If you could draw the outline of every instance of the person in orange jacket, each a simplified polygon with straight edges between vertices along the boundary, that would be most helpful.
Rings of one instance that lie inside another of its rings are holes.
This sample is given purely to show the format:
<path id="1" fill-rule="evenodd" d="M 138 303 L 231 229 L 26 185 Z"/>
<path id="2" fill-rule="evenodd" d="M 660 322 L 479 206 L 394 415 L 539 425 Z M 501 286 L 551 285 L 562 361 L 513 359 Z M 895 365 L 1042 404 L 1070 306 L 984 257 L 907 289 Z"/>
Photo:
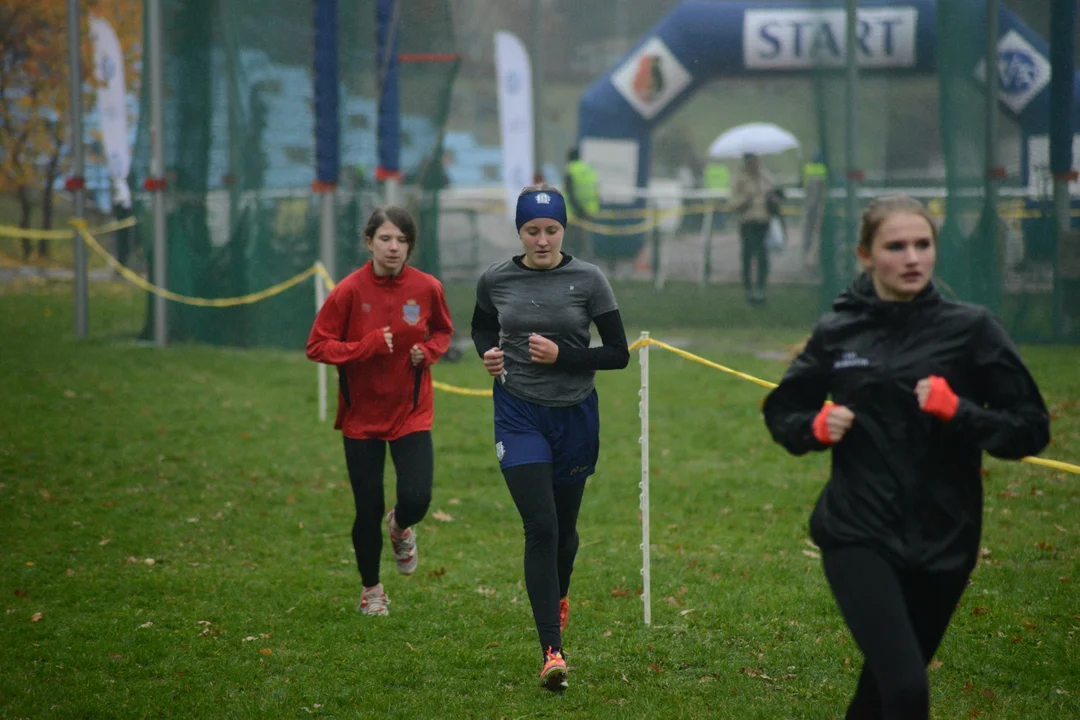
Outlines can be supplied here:
<path id="1" fill-rule="evenodd" d="M 417 566 L 416 525 L 427 513 L 432 494 L 434 463 L 431 429 L 434 411 L 430 367 L 449 349 L 453 328 L 441 283 L 434 277 L 407 265 L 416 244 L 416 226 L 406 209 L 390 205 L 373 211 L 363 234 L 372 259 L 339 283 L 332 291 L 315 319 L 306 350 L 309 360 L 337 366 L 339 378 L 338 410 L 334 428 L 342 430 L 346 460 L 356 509 L 352 535 L 358 569 L 364 586 L 358 610 L 365 615 L 387 615 L 389 600 L 379 579 L 380 557 L 383 540 L 381 524 L 385 507 L 383 476 L 387 443 L 397 475 L 397 504 L 385 517 L 398 572 L 410 576 Z"/>

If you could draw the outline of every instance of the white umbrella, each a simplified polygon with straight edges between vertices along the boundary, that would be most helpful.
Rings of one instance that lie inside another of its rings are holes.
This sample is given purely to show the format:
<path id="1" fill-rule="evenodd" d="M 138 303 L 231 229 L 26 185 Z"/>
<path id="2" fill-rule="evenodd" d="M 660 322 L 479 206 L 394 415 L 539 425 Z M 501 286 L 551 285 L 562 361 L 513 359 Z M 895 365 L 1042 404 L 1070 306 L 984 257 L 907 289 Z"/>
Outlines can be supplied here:
<path id="1" fill-rule="evenodd" d="M 760 122 L 740 125 L 727 130 L 713 141 L 709 148 L 708 155 L 713 158 L 737 158 L 749 153 L 757 155 L 773 154 L 800 147 L 798 140 L 789 132 L 773 124 Z"/>

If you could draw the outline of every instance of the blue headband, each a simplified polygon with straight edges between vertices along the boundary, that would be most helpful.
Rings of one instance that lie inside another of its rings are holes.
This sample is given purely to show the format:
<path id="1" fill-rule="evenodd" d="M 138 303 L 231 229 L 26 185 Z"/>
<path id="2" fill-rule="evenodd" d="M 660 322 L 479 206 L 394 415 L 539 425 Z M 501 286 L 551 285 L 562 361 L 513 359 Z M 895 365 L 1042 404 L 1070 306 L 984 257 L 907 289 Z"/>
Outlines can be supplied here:
<path id="1" fill-rule="evenodd" d="M 529 221 L 539 218 L 556 219 L 565 229 L 567 225 L 567 213 L 565 201 L 561 194 L 553 192 L 535 191 L 519 196 L 516 208 L 516 224 L 518 231 Z"/>

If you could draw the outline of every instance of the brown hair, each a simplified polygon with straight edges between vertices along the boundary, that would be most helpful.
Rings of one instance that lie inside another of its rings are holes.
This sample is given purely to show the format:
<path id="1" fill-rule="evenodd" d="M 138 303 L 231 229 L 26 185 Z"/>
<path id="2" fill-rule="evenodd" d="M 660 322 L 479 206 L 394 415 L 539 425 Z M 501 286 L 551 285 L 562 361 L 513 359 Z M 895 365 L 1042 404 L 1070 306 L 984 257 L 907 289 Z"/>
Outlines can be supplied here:
<path id="1" fill-rule="evenodd" d="M 920 216 L 927 221 L 931 229 L 931 237 L 936 247 L 938 236 L 937 225 L 932 215 L 922 203 L 916 199 L 904 194 L 895 194 L 876 197 L 862 214 L 859 231 L 858 247 L 867 253 L 871 250 L 873 239 L 883 222 L 891 215 L 897 213 L 906 213 Z"/>
<path id="2" fill-rule="evenodd" d="M 562 193 L 556 188 L 546 183 L 539 183 L 525 186 L 519 194 L 519 198 L 529 193 L 538 192 L 545 192 L 555 194 L 562 197 Z"/>
<path id="3" fill-rule="evenodd" d="M 406 259 L 410 258 L 415 249 L 417 236 L 416 225 L 408 211 L 398 206 L 389 205 L 376 208 L 369 218 L 363 233 L 366 240 L 373 239 L 376 232 L 384 223 L 389 222 L 398 227 L 404 235 L 408 248 Z"/>

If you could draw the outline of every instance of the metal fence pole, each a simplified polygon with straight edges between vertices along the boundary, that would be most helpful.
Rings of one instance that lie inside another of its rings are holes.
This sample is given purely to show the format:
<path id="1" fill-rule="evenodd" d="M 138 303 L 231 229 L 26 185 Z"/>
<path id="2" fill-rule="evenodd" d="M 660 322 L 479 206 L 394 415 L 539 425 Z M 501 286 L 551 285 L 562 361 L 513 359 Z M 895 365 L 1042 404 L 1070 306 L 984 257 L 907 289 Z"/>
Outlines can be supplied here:
<path id="1" fill-rule="evenodd" d="M 69 75 L 71 138 L 73 161 L 73 174 L 70 184 L 73 196 L 73 217 L 80 220 L 85 218 L 84 146 L 83 141 L 82 96 L 83 88 L 81 54 L 81 29 L 78 0 L 68 0 Z M 86 244 L 79 233 L 75 232 L 73 237 L 74 263 L 74 280 L 75 330 L 77 338 L 85 338 L 88 334 L 88 256 Z"/>

